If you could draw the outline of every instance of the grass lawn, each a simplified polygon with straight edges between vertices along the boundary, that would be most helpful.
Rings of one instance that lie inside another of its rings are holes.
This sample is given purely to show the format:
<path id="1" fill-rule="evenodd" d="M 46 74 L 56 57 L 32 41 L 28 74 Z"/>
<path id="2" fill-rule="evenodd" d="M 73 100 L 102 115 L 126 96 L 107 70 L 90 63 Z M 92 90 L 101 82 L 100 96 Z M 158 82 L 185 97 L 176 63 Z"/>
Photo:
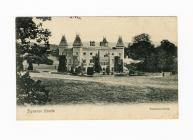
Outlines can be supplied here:
<path id="1" fill-rule="evenodd" d="M 43 78 L 34 77 L 34 79 L 38 79 L 42 81 L 42 82 L 50 92 L 49 92 L 51 100 L 48 104 L 72 104 L 76 103 L 80 104 L 85 103 L 105 103 L 103 104 L 110 103 L 147 103 L 170 102 L 177 102 L 178 98 L 177 79 L 176 77 L 165 77 L 153 78 L 147 77 L 143 78 L 137 77 L 132 77 L 126 82 L 136 82 L 132 85 L 128 84 L 108 84 L 108 83 L 78 80 L 65 79 Z"/>

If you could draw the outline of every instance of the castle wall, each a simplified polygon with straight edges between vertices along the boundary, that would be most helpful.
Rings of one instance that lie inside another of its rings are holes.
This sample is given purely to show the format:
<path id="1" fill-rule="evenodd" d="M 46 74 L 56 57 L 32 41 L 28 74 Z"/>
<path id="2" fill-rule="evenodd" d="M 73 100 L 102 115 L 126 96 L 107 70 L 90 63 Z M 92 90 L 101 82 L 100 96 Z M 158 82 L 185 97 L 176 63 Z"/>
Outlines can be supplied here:
<path id="1" fill-rule="evenodd" d="M 85 69 L 85 73 L 88 67 L 93 67 L 94 63 L 93 58 L 94 57 L 98 54 L 98 52 L 94 47 L 90 48 L 84 48 L 83 46 L 82 57 L 82 62 Z"/>
<path id="2" fill-rule="evenodd" d="M 83 47 L 64 48 L 59 48 L 59 54 L 61 55 L 65 55 L 67 60 L 67 69 L 70 70 L 72 66 L 81 66 L 81 64 L 84 68 L 84 70 L 85 74 L 88 67 L 93 67 L 94 63 L 93 61 L 93 57 L 96 56 L 99 52 L 99 57 L 100 63 L 102 70 L 104 73 L 109 66 L 110 72 L 114 72 L 114 61 L 115 61 L 114 57 L 119 55 L 120 59 L 124 59 L 124 48 L 114 48 L 116 49 L 105 47 L 107 48 L 101 47 L 92 47 L 94 46 L 88 47 Z"/>

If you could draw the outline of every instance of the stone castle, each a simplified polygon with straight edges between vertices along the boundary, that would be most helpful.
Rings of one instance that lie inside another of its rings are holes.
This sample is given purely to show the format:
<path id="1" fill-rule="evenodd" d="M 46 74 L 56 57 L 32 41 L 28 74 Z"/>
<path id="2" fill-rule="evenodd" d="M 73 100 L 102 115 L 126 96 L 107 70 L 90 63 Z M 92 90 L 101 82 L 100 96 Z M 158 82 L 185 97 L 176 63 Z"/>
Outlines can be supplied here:
<path id="1" fill-rule="evenodd" d="M 119 37 L 116 45 L 112 47 L 109 46 L 107 40 L 104 36 L 103 39 L 99 44 L 100 45 L 96 45 L 95 41 L 90 41 L 89 47 L 83 44 L 79 35 L 76 35 L 75 39 L 72 45 L 70 45 L 68 44 L 66 39 L 65 36 L 62 36 L 62 38 L 59 44 L 59 55 L 64 55 L 66 56 L 67 70 L 70 71 L 73 65 L 74 66 L 83 66 L 83 72 L 87 72 L 88 67 L 93 67 L 94 64 L 93 59 L 94 56 L 98 56 L 99 57 L 100 65 L 103 73 L 104 71 L 105 73 L 107 67 L 112 74 L 115 70 L 115 57 L 122 61 L 123 63 L 124 55 L 124 45 L 123 41 L 121 37 Z"/>

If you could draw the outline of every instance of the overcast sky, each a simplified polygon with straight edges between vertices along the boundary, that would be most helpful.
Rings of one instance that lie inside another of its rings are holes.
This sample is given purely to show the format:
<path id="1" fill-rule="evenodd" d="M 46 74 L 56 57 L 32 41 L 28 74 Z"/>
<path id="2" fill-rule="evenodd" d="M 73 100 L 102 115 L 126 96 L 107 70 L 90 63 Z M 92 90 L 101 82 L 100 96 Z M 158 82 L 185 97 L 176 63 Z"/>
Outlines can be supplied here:
<path id="1" fill-rule="evenodd" d="M 174 43 L 177 43 L 177 21 L 176 17 L 82 17 L 78 18 L 62 17 L 52 17 L 52 21 L 46 21 L 43 26 L 47 28 L 52 32 L 52 36 L 50 38 L 50 43 L 57 44 L 60 42 L 62 35 L 66 34 L 65 35 L 68 42 L 73 42 L 76 34 L 79 34 L 83 42 L 88 41 L 96 41 L 98 42 L 102 40 L 103 36 L 105 36 L 109 42 L 117 42 L 118 36 L 122 36 L 124 42 L 130 42 L 134 36 L 142 33 L 146 33 L 150 35 L 152 41 L 157 43 L 164 39 L 167 39 Z"/>

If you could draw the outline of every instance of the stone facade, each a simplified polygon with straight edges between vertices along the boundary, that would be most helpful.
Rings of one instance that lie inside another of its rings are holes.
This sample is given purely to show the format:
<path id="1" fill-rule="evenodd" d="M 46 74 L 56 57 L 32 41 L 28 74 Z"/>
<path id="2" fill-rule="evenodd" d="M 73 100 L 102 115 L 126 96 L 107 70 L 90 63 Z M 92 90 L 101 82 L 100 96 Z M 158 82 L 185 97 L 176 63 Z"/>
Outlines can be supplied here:
<path id="1" fill-rule="evenodd" d="M 75 39 L 72 45 L 73 46 L 68 45 L 65 36 L 63 36 L 59 45 L 59 55 L 65 55 L 67 60 L 67 69 L 69 72 L 73 65 L 74 67 L 83 66 L 83 69 L 85 73 L 87 72 L 87 68 L 89 67 L 93 67 L 94 63 L 93 61 L 93 57 L 97 55 L 99 56 L 99 59 L 102 70 L 102 72 L 105 72 L 108 67 L 110 70 L 110 72 L 114 72 L 115 57 L 118 56 L 122 61 L 124 58 L 124 44 L 121 37 L 120 36 L 115 47 L 110 47 L 108 46 L 108 42 L 106 38 L 102 38 L 104 39 L 99 43 L 101 44 L 97 46 L 95 42 L 93 41 L 90 42 L 90 46 L 84 46 L 79 36 L 80 35 L 76 35 Z"/>

